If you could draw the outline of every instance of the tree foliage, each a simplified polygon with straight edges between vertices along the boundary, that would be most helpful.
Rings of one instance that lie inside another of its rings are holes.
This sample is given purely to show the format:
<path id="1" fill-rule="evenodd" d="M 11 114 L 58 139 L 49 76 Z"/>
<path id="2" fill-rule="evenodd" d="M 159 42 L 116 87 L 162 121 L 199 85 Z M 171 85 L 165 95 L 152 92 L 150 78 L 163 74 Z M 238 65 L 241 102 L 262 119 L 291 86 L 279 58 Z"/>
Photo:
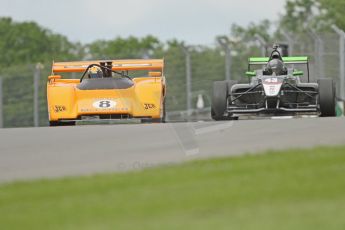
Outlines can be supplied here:
<path id="1" fill-rule="evenodd" d="M 286 13 L 281 17 L 278 29 L 290 32 L 301 33 L 308 28 L 316 28 L 320 26 L 318 22 L 320 21 L 320 13 L 321 13 L 319 5 L 316 0 L 288 0 L 285 5 Z"/>
<path id="2" fill-rule="evenodd" d="M 299 33 L 303 33 L 306 29 L 311 28 L 316 31 L 329 30 L 330 24 L 336 24 L 340 28 L 345 29 L 345 16 L 344 18 L 345 0 L 287 0 L 285 7 L 286 11 L 280 19 L 279 28 L 285 30 Z"/>
<path id="3" fill-rule="evenodd" d="M 324 9 L 325 18 L 326 20 L 328 19 L 333 23 L 335 24 L 340 28 L 344 30 L 345 30 L 345 19 L 344 15 L 345 5 L 345 1 L 343 0 L 317 0 L 321 3 L 320 4 L 321 9 Z"/>
<path id="4" fill-rule="evenodd" d="M 78 44 L 74 44 L 68 41 L 67 37 L 53 33 L 49 30 L 41 27 L 35 22 L 15 22 L 10 18 L 0 18 L 0 66 L 6 66 L 17 65 L 25 63 L 45 62 L 46 60 L 59 59 L 74 59 L 80 55 L 80 50 L 78 50 Z"/>
<path id="5" fill-rule="evenodd" d="M 111 59 L 115 58 L 119 59 L 136 58 L 146 58 L 152 56 L 155 51 L 156 50 L 162 47 L 161 42 L 156 38 L 152 36 L 147 36 L 143 38 L 137 38 L 132 36 L 127 38 L 123 38 L 119 37 L 112 40 L 99 40 L 87 45 L 87 49 L 91 58 L 96 59 Z"/>

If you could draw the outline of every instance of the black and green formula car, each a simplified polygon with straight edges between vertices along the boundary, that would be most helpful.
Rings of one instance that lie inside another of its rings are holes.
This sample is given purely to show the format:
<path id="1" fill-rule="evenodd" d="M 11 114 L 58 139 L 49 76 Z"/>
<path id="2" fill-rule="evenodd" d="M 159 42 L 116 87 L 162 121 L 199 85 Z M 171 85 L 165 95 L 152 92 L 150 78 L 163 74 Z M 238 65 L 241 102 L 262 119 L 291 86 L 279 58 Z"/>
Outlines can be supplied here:
<path id="1" fill-rule="evenodd" d="M 243 115 L 283 116 L 287 115 L 291 116 L 300 115 L 336 116 L 336 100 L 335 85 L 332 79 L 328 78 L 319 79 L 314 82 L 310 82 L 309 61 L 308 57 L 282 57 L 276 46 L 273 51 L 269 57 L 249 58 L 248 70 L 246 74 L 249 79 L 249 83 L 243 84 L 239 84 L 235 81 L 217 81 L 213 83 L 213 91 L 211 111 L 211 115 L 214 120 L 227 120 L 236 119 Z M 300 80 L 304 76 L 305 81 Z"/>

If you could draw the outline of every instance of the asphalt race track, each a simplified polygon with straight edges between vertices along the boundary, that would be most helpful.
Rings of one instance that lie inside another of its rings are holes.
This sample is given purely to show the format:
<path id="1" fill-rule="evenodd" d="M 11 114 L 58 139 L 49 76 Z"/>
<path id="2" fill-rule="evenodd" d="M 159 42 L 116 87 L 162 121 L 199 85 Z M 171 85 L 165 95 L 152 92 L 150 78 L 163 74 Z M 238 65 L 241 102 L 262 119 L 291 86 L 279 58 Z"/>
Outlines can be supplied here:
<path id="1" fill-rule="evenodd" d="M 165 164 L 170 164 L 194 159 L 230 155 L 242 154 L 247 152 L 254 153 L 270 149 L 302 148 L 322 145 L 345 144 L 345 118 L 298 118 L 299 119 L 251 120 L 224 122 L 171 123 L 167 124 L 141 124 L 99 125 L 68 127 L 0 129 L 0 182 L 6 182 L 14 180 L 22 180 L 38 178 L 45 178 L 80 175 L 86 175 L 95 173 L 134 170 Z"/>

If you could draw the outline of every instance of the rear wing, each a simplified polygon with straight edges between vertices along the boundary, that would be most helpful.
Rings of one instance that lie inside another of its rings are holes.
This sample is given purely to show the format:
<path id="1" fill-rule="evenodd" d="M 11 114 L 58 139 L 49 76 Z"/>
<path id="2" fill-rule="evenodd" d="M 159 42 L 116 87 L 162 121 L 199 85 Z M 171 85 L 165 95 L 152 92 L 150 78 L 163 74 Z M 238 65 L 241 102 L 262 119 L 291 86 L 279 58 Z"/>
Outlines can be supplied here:
<path id="1" fill-rule="evenodd" d="M 102 63 L 110 64 L 111 62 L 112 70 L 117 71 L 134 71 L 138 70 L 159 71 L 163 74 L 164 66 L 164 59 L 138 59 L 136 60 L 100 60 L 90 61 L 68 62 L 54 62 L 52 66 L 52 71 L 53 75 L 56 73 L 61 73 L 80 72 L 84 72 L 89 65 L 93 64 L 97 64 L 102 65 Z"/>
<path id="2" fill-rule="evenodd" d="M 301 56 L 297 57 L 282 57 L 284 63 L 287 64 L 308 64 L 309 60 L 308 57 L 304 56 Z M 250 58 L 249 59 L 249 65 L 264 65 L 268 63 L 269 59 L 269 57 L 252 57 Z"/>

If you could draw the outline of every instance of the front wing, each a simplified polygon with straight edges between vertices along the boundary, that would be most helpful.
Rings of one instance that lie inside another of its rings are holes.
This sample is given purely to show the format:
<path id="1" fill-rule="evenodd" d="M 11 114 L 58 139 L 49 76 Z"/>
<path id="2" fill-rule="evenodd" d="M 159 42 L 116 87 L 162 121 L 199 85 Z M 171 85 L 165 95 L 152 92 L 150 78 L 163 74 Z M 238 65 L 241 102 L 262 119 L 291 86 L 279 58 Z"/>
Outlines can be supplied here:
<path id="1" fill-rule="evenodd" d="M 317 114 L 319 111 L 318 98 L 317 85 L 309 84 L 298 86 L 284 85 L 278 95 L 273 97 L 266 96 L 262 85 L 258 83 L 257 85 L 245 87 L 234 87 L 227 99 L 227 114 L 233 116 L 245 114 L 283 114 L 281 115 L 290 114 L 288 115 L 301 113 L 304 114 Z"/>

